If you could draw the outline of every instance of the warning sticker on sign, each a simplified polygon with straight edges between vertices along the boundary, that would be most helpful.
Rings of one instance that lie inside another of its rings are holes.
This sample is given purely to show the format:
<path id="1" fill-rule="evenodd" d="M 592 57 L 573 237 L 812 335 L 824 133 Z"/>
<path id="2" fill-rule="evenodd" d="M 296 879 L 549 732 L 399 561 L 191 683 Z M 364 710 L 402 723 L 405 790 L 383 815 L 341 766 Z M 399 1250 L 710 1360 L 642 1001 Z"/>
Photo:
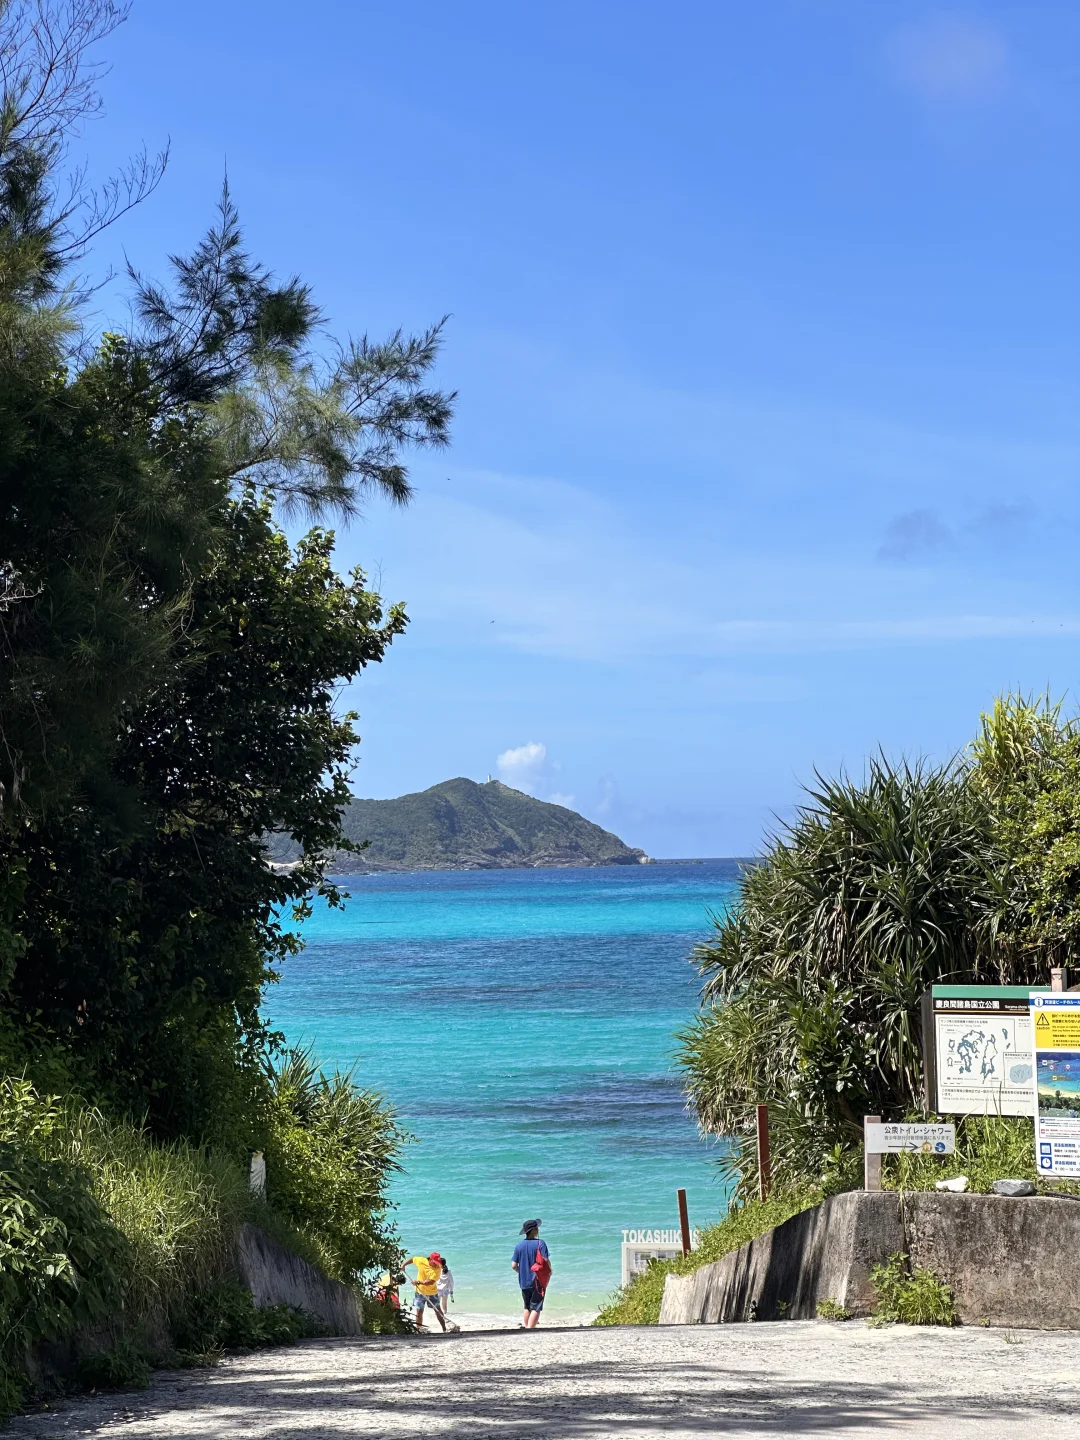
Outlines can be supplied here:
<path id="1" fill-rule="evenodd" d="M 1036 1049 L 1080 1049 L 1080 1008 L 1064 1010 L 1039 1008 L 1035 1013 L 1034 1028 Z"/>
<path id="2" fill-rule="evenodd" d="M 1036 1164 L 1041 1174 L 1080 1178 L 1080 994 L 1058 993 L 1030 996 L 1035 1044 L 1036 1074 L 1035 1121 Z"/>

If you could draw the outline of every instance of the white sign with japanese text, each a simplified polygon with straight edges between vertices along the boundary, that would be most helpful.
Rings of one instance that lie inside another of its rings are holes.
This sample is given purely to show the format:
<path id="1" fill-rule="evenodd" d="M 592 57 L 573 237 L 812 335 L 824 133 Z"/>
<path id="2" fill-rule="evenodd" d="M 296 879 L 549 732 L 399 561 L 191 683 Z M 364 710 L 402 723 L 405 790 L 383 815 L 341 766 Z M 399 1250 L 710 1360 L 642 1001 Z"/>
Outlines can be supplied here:
<path id="1" fill-rule="evenodd" d="M 864 1128 L 866 1152 L 872 1154 L 919 1153 L 930 1155 L 944 1155 L 955 1151 L 955 1126 L 951 1124 L 937 1124 L 866 1122 Z"/>

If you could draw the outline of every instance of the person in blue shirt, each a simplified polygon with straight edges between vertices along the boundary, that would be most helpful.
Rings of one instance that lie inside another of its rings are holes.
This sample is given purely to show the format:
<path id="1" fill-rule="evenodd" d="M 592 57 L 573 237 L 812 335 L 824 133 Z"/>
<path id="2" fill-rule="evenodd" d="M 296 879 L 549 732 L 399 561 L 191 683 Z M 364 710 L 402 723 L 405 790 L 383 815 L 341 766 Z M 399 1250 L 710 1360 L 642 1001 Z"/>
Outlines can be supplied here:
<path id="1" fill-rule="evenodd" d="M 523 1311 L 523 1328 L 536 1329 L 544 1302 L 544 1289 L 536 1284 L 537 1277 L 531 1271 L 538 1254 L 550 1262 L 548 1247 L 539 1237 L 540 1219 L 524 1221 L 520 1232 L 525 1238 L 518 1241 L 513 1253 L 512 1268 L 517 1272 L 522 1295 Z"/>

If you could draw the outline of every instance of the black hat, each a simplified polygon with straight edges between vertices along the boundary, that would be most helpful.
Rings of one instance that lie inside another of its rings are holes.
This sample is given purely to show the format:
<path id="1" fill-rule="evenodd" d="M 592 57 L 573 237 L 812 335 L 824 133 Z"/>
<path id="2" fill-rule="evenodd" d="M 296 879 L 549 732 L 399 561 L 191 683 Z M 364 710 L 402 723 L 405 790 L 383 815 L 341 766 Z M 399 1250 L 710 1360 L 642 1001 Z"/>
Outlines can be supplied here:
<path id="1" fill-rule="evenodd" d="M 531 1230 L 540 1228 L 541 1222 L 539 1219 L 524 1221 L 521 1228 L 520 1234 L 525 1235 Z"/>

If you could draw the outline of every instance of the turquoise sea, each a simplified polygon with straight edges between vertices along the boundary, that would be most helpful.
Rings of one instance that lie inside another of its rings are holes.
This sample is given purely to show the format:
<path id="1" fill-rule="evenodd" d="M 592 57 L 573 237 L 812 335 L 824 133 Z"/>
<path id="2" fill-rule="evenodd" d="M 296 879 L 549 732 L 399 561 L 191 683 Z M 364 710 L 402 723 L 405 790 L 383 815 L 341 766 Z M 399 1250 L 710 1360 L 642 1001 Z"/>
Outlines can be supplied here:
<path id="1" fill-rule="evenodd" d="M 635 867 L 419 873 L 348 878 L 349 900 L 343 913 L 320 907 L 302 929 L 307 946 L 268 994 L 267 1017 L 293 1043 L 310 1044 L 324 1066 L 354 1067 L 356 1081 L 386 1093 L 415 1137 L 393 1188 L 402 1240 L 412 1254 L 439 1248 L 450 1260 L 457 1284 L 456 1315 L 514 1315 L 519 1294 L 508 1262 L 522 1219 L 540 1216 L 556 1270 L 547 1308 L 552 1317 L 586 1316 L 619 1284 L 621 1229 L 676 1227 L 676 1189 L 687 1188 L 692 1226 L 702 1226 L 722 1213 L 726 1195 L 716 1175 L 716 1149 L 699 1139 L 673 1068 L 674 1034 L 694 1013 L 700 981 L 686 959 L 694 942 L 708 934 L 710 912 L 722 911 L 736 894 L 738 862 L 717 860 Z"/>

